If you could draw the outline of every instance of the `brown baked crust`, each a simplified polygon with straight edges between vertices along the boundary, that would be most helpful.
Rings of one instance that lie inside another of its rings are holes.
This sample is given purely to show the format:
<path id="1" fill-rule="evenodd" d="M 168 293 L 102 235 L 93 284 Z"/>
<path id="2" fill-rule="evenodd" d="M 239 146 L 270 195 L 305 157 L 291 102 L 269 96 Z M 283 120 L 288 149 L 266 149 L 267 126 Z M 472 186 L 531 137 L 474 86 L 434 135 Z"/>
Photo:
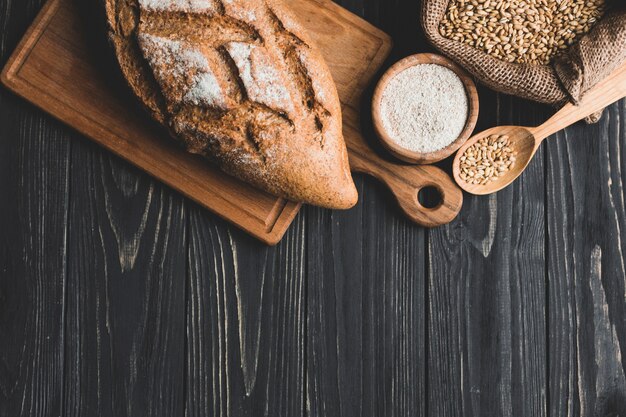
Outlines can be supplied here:
<path id="1" fill-rule="evenodd" d="M 328 208 L 345 209 L 353 206 L 359 198 L 350 173 L 347 152 L 342 134 L 341 109 L 335 86 L 323 59 L 301 27 L 278 0 L 104 0 L 110 40 L 114 48 L 118 63 L 130 87 L 156 120 L 168 128 L 171 134 L 191 152 L 202 155 L 215 162 L 225 171 L 275 195 Z"/>

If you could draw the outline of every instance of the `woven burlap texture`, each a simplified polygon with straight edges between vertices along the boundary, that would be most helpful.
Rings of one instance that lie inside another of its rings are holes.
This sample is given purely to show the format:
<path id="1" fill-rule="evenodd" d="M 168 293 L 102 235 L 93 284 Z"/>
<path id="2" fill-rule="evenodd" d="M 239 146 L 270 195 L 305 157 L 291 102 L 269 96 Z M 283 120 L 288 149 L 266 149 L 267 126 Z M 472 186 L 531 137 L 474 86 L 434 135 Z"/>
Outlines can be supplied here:
<path id="1" fill-rule="evenodd" d="M 424 32 L 431 43 L 440 51 L 461 65 L 479 80 L 494 90 L 536 101 L 556 105 L 562 104 L 569 100 L 576 103 L 583 97 L 584 93 L 608 75 L 626 60 L 626 9 L 622 5 L 614 9 L 593 27 L 592 31 L 564 53 L 554 60 L 553 64 L 548 66 L 511 63 L 504 62 L 461 42 L 444 38 L 439 31 L 439 26 L 451 0 L 422 0 L 421 22 Z"/>

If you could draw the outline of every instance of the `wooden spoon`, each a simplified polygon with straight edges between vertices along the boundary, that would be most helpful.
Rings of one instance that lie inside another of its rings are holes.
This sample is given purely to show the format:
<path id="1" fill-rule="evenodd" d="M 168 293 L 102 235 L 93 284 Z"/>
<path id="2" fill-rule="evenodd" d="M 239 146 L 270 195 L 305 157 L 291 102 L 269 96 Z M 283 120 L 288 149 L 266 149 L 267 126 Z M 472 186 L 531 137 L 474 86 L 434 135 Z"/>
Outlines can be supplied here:
<path id="1" fill-rule="evenodd" d="M 453 167 L 453 177 L 460 187 L 471 194 L 484 195 L 496 192 L 508 186 L 526 169 L 544 139 L 587 117 L 626 96 L 626 61 L 607 78 L 586 93 L 579 105 L 567 104 L 546 122 L 540 126 L 536 127 L 503 126 L 489 129 L 473 136 L 461 147 L 454 160 Z M 510 146 L 516 154 L 516 160 L 512 169 L 495 181 L 489 181 L 486 185 L 468 183 L 461 178 L 460 159 L 467 149 L 480 139 L 492 135 L 505 135 L 509 137 Z"/>

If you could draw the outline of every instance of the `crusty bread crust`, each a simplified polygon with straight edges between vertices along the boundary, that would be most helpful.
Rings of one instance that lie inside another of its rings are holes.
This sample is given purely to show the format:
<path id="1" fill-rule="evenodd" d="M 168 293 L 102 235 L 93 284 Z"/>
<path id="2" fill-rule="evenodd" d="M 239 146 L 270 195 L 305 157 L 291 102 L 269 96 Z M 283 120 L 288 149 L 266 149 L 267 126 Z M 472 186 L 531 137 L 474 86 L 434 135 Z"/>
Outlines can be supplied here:
<path id="1" fill-rule="evenodd" d="M 171 134 L 191 152 L 205 156 L 216 163 L 225 171 L 275 195 L 324 207 L 340 209 L 350 208 L 356 203 L 358 196 L 350 174 L 347 152 L 342 134 L 341 108 L 335 86 L 323 59 L 301 27 L 278 0 L 104 0 L 109 34 L 118 63 L 130 87 L 155 119 L 168 128 Z"/>

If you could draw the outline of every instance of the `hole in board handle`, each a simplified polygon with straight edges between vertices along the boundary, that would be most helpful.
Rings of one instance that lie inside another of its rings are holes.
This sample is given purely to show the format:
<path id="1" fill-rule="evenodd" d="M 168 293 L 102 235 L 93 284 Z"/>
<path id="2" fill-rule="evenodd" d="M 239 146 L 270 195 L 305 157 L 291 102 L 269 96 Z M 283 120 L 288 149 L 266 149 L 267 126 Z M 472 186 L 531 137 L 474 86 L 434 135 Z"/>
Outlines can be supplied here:
<path id="1" fill-rule="evenodd" d="M 443 197 L 441 191 L 438 187 L 431 185 L 422 188 L 418 191 L 417 196 L 418 201 L 420 205 L 429 210 L 433 210 L 439 207 L 443 202 Z"/>

